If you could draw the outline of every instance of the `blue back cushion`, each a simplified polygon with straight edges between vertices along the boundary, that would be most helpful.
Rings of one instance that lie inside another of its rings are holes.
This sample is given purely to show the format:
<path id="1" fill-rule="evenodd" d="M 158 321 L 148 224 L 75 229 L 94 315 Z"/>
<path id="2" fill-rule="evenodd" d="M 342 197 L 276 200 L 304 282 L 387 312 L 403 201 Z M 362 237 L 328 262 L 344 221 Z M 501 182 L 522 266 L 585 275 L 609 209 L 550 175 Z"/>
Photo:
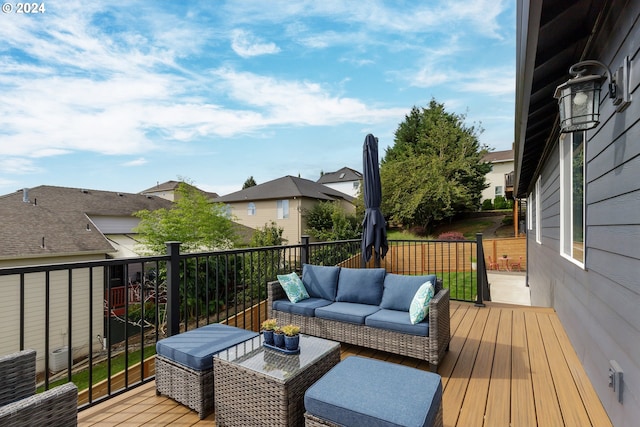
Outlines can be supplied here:
<path id="1" fill-rule="evenodd" d="M 307 264 L 303 264 L 302 281 L 310 297 L 321 298 L 327 300 L 334 301 L 336 296 L 336 292 L 340 267 L 322 266 Z"/>
<path id="2" fill-rule="evenodd" d="M 336 301 L 343 302 L 348 302 L 364 304 L 379 305 L 382 298 L 384 279 L 387 271 L 383 268 L 365 269 L 349 268 L 341 268 L 338 279 L 338 286 L 337 290 Z"/>
<path id="3" fill-rule="evenodd" d="M 384 289 L 380 308 L 387 309 L 405 311 L 409 311 L 410 305 L 413 298 L 420 286 L 430 280 L 434 285 L 436 282 L 436 275 L 430 275 L 418 276 L 400 275 L 390 273 L 386 275 L 384 282 Z"/>

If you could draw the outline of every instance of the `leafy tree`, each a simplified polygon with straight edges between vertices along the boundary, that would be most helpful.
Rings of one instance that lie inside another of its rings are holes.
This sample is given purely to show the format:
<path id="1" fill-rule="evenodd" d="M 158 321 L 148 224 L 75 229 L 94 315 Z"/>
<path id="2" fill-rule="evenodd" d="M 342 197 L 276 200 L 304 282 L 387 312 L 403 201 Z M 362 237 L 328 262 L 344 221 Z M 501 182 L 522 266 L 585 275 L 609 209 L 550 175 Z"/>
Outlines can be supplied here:
<path id="1" fill-rule="evenodd" d="M 256 229 L 253 234 L 250 244 L 251 247 L 274 247 L 273 249 L 257 251 L 249 253 L 244 259 L 244 265 L 243 274 L 245 285 L 245 289 L 238 294 L 238 300 L 244 302 L 249 302 L 256 298 L 266 299 L 266 283 L 277 278 L 281 267 L 286 265 L 285 254 L 285 250 L 280 248 L 285 242 L 282 236 L 284 230 L 273 221 L 269 224 L 267 224 L 261 229 Z"/>
<path id="2" fill-rule="evenodd" d="M 330 241 L 360 238 L 361 232 L 361 223 L 355 215 L 348 215 L 340 205 L 336 202 L 327 201 L 317 203 L 313 208 L 306 210 L 305 215 L 308 229 L 305 231 L 315 238 L 320 241 Z"/>
<path id="3" fill-rule="evenodd" d="M 406 227 L 419 226 L 429 229 L 435 222 L 451 218 L 458 212 L 477 210 L 480 206 L 482 190 L 487 187 L 485 175 L 491 168 L 491 164 L 482 162 L 482 157 L 487 153 L 487 149 L 479 145 L 478 136 L 483 130 L 473 126 L 469 127 L 464 124 L 466 116 L 446 112 L 443 105 L 431 99 L 428 108 L 413 108 L 398 127 L 395 133 L 394 145 L 385 151 L 385 155 L 381 161 L 381 177 L 383 194 L 382 211 L 388 218 Z"/>
<path id="4" fill-rule="evenodd" d="M 165 241 L 181 241 L 181 252 L 192 252 L 200 250 L 211 250 L 232 247 L 236 236 L 232 222 L 227 215 L 225 205 L 218 203 L 213 203 L 201 192 L 195 187 L 181 181 L 176 190 L 179 196 L 176 201 L 170 209 L 144 210 L 133 213 L 136 217 L 140 218 L 140 222 L 134 231 L 138 232 L 141 242 L 149 252 L 158 254 L 166 251 Z"/>
<path id="5" fill-rule="evenodd" d="M 242 188 L 243 190 L 250 187 L 256 186 L 257 184 L 253 177 L 254 176 L 250 176 L 244 183 Z"/>

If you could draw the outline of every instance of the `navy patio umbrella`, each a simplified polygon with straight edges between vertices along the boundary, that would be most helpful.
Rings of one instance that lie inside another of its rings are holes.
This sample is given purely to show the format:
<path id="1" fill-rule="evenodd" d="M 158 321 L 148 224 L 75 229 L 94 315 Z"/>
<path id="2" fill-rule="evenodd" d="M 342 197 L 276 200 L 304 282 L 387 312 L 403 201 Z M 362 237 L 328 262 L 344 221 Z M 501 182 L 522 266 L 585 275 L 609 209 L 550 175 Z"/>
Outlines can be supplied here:
<path id="1" fill-rule="evenodd" d="M 363 150 L 363 161 L 364 201 L 365 213 L 363 222 L 362 243 L 362 261 L 363 267 L 370 259 L 375 252 L 375 266 L 379 268 L 380 262 L 380 258 L 384 258 L 388 250 L 388 245 L 386 231 L 386 223 L 380 208 L 381 206 L 382 196 L 380 176 L 378 160 L 378 141 L 372 134 L 368 134 L 365 139 Z"/>

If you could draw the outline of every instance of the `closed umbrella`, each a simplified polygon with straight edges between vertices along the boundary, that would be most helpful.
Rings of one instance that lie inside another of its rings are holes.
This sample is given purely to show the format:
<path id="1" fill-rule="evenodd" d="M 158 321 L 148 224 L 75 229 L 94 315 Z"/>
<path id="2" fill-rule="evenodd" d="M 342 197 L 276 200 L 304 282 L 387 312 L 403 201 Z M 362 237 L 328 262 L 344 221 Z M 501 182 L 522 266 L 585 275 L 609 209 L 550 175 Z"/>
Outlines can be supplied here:
<path id="1" fill-rule="evenodd" d="M 380 262 L 380 258 L 384 258 L 388 250 L 388 245 L 386 231 L 386 223 L 380 208 L 382 199 L 381 185 L 378 158 L 378 141 L 372 134 L 368 134 L 365 139 L 363 150 L 363 169 L 364 191 L 364 199 L 365 213 L 363 223 L 362 244 L 362 255 L 363 267 L 370 259 L 375 252 L 375 266 L 379 268 Z"/>

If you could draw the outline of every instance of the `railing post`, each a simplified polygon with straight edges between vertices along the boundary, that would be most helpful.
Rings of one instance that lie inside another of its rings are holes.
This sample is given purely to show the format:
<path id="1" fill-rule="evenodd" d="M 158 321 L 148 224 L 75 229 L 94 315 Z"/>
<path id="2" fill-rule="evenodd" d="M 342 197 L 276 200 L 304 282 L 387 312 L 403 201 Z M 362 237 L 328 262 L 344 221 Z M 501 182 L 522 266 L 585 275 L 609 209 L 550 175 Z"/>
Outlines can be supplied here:
<path id="1" fill-rule="evenodd" d="M 170 259 L 167 265 L 167 299 L 166 308 L 167 330 L 167 336 L 172 336 L 180 333 L 179 295 L 180 277 L 180 264 L 179 260 L 180 248 L 180 242 L 171 241 L 166 243 L 167 251 Z"/>
<path id="2" fill-rule="evenodd" d="M 301 264 L 309 264 L 309 243 L 310 237 L 307 235 L 302 235 L 301 238 L 302 247 L 301 250 Z"/>
<path id="3" fill-rule="evenodd" d="M 477 295 L 475 305 L 477 307 L 485 307 L 483 300 L 485 285 L 487 280 L 482 239 L 482 233 L 476 233 L 476 258 L 477 264 L 476 291 Z"/>

